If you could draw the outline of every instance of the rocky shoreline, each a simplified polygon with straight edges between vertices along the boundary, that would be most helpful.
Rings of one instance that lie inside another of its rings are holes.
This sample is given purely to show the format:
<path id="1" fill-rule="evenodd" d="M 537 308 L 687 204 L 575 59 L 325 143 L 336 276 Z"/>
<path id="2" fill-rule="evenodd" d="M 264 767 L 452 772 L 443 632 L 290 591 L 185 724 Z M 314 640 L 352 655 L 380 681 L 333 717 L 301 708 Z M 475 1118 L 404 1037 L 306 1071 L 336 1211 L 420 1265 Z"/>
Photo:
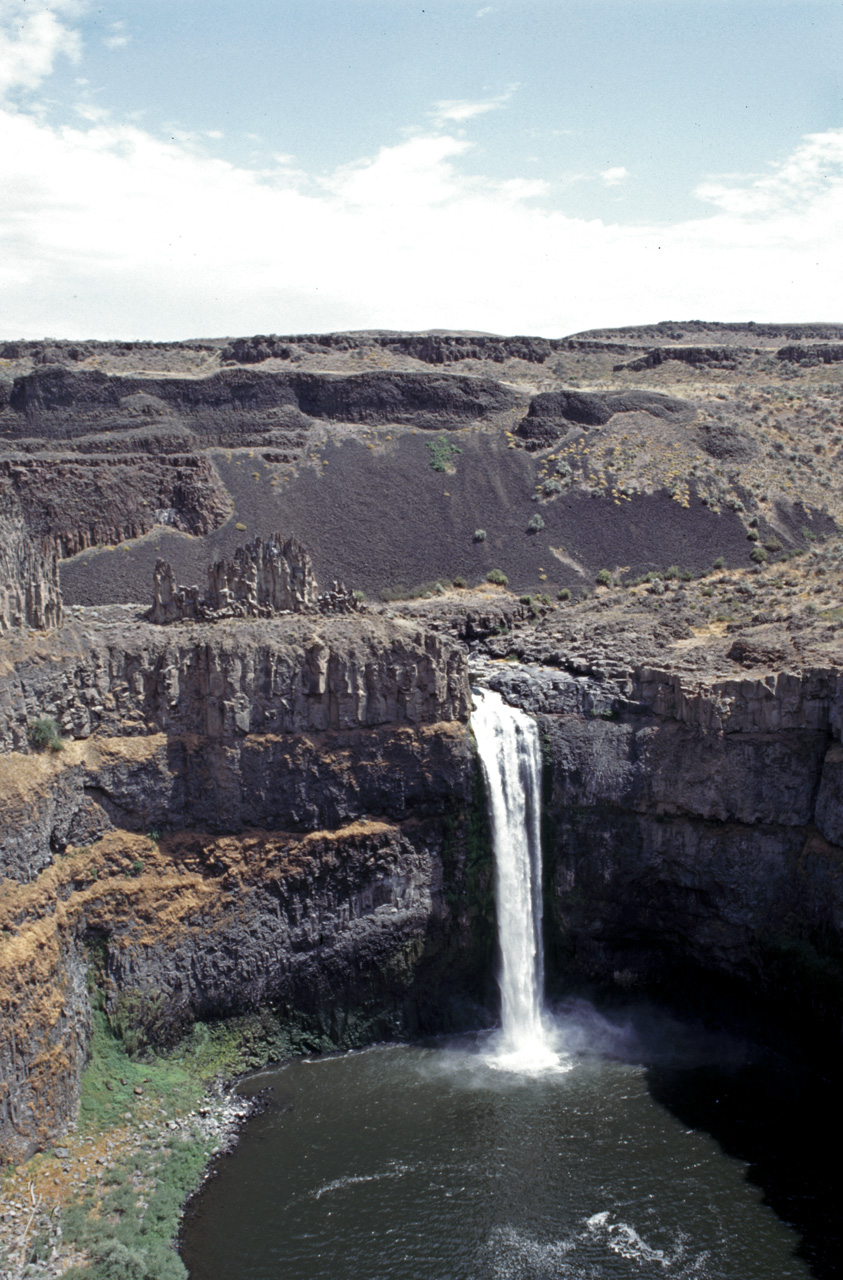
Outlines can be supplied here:
<path id="1" fill-rule="evenodd" d="M 75 1268 L 85 1267 L 96 1259 L 90 1248 L 82 1247 L 67 1230 L 67 1211 L 86 1197 L 101 1207 L 111 1185 L 130 1185 L 149 1204 L 164 1176 L 163 1165 L 176 1144 L 201 1154 L 201 1173 L 182 1205 L 178 1226 L 190 1200 L 212 1173 L 214 1160 L 235 1146 L 239 1131 L 260 1100 L 241 1097 L 220 1079 L 209 1088 L 196 1107 L 180 1115 L 171 1115 L 162 1104 L 127 1114 L 124 1125 L 95 1134 L 73 1133 L 51 1149 L 8 1171 L 0 1183 L 0 1280 L 56 1280 Z M 167 1243 L 175 1246 L 176 1234 Z"/>

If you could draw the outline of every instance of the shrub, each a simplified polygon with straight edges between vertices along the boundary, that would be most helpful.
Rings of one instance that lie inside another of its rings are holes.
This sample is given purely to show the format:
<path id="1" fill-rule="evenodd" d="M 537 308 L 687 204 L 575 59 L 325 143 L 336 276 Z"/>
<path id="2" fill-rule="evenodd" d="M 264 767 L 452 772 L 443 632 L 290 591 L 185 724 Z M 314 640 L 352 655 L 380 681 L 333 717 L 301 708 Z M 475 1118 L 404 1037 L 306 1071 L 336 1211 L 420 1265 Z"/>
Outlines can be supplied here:
<path id="1" fill-rule="evenodd" d="M 536 533 L 545 527 L 545 522 L 541 515 L 537 513 L 532 516 L 527 525 L 526 532 L 530 534 Z"/>
<path id="2" fill-rule="evenodd" d="M 771 553 L 779 553 L 782 549 L 782 543 L 777 539 L 772 537 L 764 542 L 764 546 L 767 551 Z"/>
<path id="3" fill-rule="evenodd" d="M 34 750 L 41 751 L 48 749 L 55 752 L 62 750 L 64 746 L 60 733 L 60 727 L 54 718 L 47 716 L 43 716 L 30 722 L 28 726 L 27 734 L 30 745 Z"/>
<path id="4" fill-rule="evenodd" d="M 758 542 L 759 538 L 759 535 L 756 529 L 750 529 L 747 535 L 747 539 L 753 542 Z"/>
<path id="5" fill-rule="evenodd" d="M 543 487 L 543 491 L 545 495 L 555 495 L 563 492 L 564 487 L 560 480 L 552 477 L 544 482 Z"/>
<path id="6" fill-rule="evenodd" d="M 479 528 L 474 531 L 473 538 L 474 542 L 482 542 L 486 540 L 487 536 L 487 530 Z"/>
<path id="7" fill-rule="evenodd" d="M 143 862 L 139 859 L 135 859 L 132 864 L 130 872 L 132 876 L 136 877 L 141 875 L 143 870 Z"/>
<path id="8" fill-rule="evenodd" d="M 533 601 L 532 596 L 528 595 L 523 595 L 519 597 L 520 603 L 527 605 L 532 605 Z"/>
<path id="9" fill-rule="evenodd" d="M 567 588 L 560 588 L 557 593 L 557 598 L 561 601 L 565 601 L 569 600 L 571 596 L 571 591 Z"/>
<path id="10" fill-rule="evenodd" d="M 750 559 L 759 564 L 767 562 L 767 553 L 763 547 L 757 546 L 753 548 L 750 554 Z"/>
<path id="11" fill-rule="evenodd" d="M 508 585 L 508 578 L 500 569 L 492 569 L 487 575 L 487 581 L 493 584 L 505 587 Z"/>
<path id="12" fill-rule="evenodd" d="M 682 570 L 679 575 L 681 582 L 688 582 L 692 581 L 694 576 L 692 572 L 688 570 Z"/>
<path id="13" fill-rule="evenodd" d="M 718 570 L 724 568 L 725 561 L 723 556 L 718 556 L 713 563 L 713 568 Z"/>
<path id="14" fill-rule="evenodd" d="M 465 578 L 458 576 L 453 579 L 452 582 L 453 587 L 460 589 L 465 589 L 467 586 L 467 582 Z"/>
<path id="15" fill-rule="evenodd" d="M 666 580 L 675 580 L 679 578 L 680 572 L 678 566 L 672 565 L 667 570 L 664 575 Z"/>
<path id="16" fill-rule="evenodd" d="M 452 463 L 455 456 L 463 451 L 444 437 L 439 437 L 436 441 L 426 443 L 431 455 L 430 466 L 437 472 L 447 472 Z"/>
<path id="17" fill-rule="evenodd" d="M 611 572 L 607 569 L 601 569 L 596 576 L 596 580 L 598 584 L 605 586 L 611 585 L 612 579 Z"/>

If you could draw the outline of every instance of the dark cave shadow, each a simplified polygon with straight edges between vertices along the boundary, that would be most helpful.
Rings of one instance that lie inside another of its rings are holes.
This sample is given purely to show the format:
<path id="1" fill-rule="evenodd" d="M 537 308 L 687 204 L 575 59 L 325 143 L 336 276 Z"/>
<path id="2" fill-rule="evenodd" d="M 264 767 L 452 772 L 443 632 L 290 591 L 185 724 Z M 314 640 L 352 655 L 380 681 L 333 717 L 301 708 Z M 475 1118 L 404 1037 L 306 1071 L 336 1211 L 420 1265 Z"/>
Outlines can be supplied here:
<path id="1" fill-rule="evenodd" d="M 812 1067 L 800 1065 L 774 1052 L 756 1049 L 749 1061 L 738 1065 L 649 1065 L 645 1073 L 651 1097 L 678 1118 L 686 1127 L 705 1131 L 715 1139 L 726 1154 L 747 1163 L 746 1178 L 761 1190 L 764 1203 L 801 1237 L 794 1255 L 804 1260 L 817 1280 L 828 1280 L 843 1275 L 843 1165 L 840 1158 L 843 1127 L 839 1090 L 831 1079 Z"/>

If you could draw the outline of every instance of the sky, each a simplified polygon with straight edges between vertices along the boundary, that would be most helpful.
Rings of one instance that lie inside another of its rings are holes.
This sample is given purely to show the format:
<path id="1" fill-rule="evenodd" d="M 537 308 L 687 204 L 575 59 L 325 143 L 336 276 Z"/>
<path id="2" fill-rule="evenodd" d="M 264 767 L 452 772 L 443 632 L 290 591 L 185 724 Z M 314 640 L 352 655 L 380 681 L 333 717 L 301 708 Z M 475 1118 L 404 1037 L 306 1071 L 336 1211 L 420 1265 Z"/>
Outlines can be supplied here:
<path id="1" fill-rule="evenodd" d="M 589 328 L 674 320 L 843 321 L 843 2 L 837 0 L 225 0 L 0 0 L 0 338 L 156 339 L 379 328 L 406 330 L 441 328 L 559 336 Z"/>

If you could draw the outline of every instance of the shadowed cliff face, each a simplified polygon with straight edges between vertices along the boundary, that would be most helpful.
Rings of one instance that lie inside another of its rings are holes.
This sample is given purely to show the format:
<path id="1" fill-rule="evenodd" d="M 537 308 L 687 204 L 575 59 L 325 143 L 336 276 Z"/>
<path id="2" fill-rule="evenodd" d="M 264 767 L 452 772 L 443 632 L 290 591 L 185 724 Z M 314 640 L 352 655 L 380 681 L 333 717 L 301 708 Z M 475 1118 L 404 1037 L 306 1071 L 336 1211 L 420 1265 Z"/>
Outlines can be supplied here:
<path id="1" fill-rule="evenodd" d="M 271 1003 L 308 1027 L 315 1042 L 339 1046 L 458 1022 L 485 981 L 476 958 L 477 904 L 468 887 L 483 876 L 468 837 L 475 774 L 465 725 L 468 703 L 465 654 L 452 643 L 407 624 L 311 617 L 161 628 L 123 619 L 103 628 L 66 627 L 43 641 L 21 634 L 3 647 L 6 751 L 0 756 L 2 917 L 0 927 L 0 1148 L 18 1157 L 44 1144 L 73 1120 L 93 998 L 101 999 L 114 1024 L 142 1042 L 168 1042 L 196 1018 L 218 1017 Z M 32 754 L 25 739 L 35 710 L 58 720 L 66 737 L 63 751 Z"/>
<path id="2" fill-rule="evenodd" d="M 817 1019 L 836 1037 L 843 1011 L 843 951 L 839 932 L 843 913 L 843 863 L 839 770 L 843 684 L 837 671 L 822 669 L 774 678 L 693 682 L 668 671 L 638 670 L 624 695 L 603 682 L 515 664 L 484 668 L 484 675 L 504 696 L 538 715 L 545 757 L 545 840 L 549 941 L 557 982 L 585 979 L 628 990 L 671 990 L 674 979 L 702 983 L 708 978 L 731 981 Z"/>

